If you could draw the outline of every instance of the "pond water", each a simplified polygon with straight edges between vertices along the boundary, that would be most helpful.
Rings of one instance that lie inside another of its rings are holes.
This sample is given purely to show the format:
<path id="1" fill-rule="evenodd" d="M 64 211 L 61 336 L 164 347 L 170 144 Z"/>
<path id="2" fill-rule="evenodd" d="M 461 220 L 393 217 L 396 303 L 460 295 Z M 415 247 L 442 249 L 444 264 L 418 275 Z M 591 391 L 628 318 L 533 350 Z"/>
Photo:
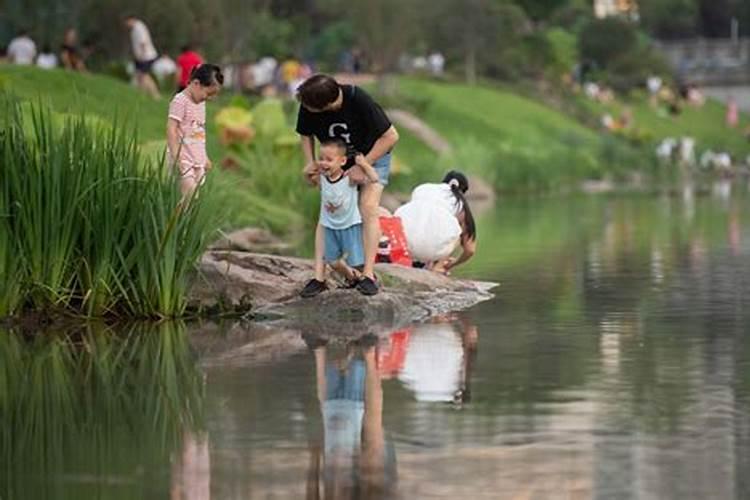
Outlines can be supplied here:
<path id="1" fill-rule="evenodd" d="M 25 332 L 3 332 L 0 340 L 0 414 L 2 420 L 0 499 L 170 498 L 199 499 L 279 498 L 750 499 L 750 311 L 743 302 L 750 291 L 750 196 L 720 187 L 700 197 L 604 196 L 504 201 L 479 220 L 480 255 L 461 273 L 467 277 L 500 282 L 496 298 L 465 311 L 392 332 L 377 339 L 353 333 L 350 339 L 325 339 L 312 332 L 260 332 L 239 324 L 135 325 L 124 333 L 97 326 L 60 336 L 56 331 L 35 339 Z"/>

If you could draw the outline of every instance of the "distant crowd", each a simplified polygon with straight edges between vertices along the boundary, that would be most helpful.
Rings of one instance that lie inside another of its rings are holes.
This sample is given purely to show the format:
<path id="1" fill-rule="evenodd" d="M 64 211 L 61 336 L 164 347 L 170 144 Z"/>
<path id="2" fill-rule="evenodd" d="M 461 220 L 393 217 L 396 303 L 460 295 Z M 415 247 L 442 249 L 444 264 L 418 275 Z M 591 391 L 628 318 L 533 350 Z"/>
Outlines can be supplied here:
<path id="1" fill-rule="evenodd" d="M 170 87 L 173 79 L 175 90 L 185 89 L 191 70 L 205 60 L 196 44 L 188 42 L 183 45 L 176 56 L 158 50 L 151 33 L 145 22 L 133 15 L 123 17 L 123 26 L 128 32 L 132 59 L 124 68 L 134 84 L 155 98 L 159 95 L 159 88 Z M 316 72 L 316 64 L 312 60 L 290 54 L 265 56 L 253 61 L 222 61 L 225 86 L 241 92 L 251 92 L 266 96 L 277 95 L 293 97 L 300 84 Z M 87 71 L 89 58 L 94 54 L 95 44 L 89 39 L 80 42 L 78 31 L 74 28 L 68 28 L 58 44 L 44 43 L 40 48 L 27 29 L 21 29 L 5 48 L 0 48 L 0 61 L 20 65 L 35 65 L 44 69 L 62 68 L 82 72 Z M 439 51 L 433 51 L 428 54 L 420 55 L 403 54 L 399 60 L 399 70 L 404 73 L 421 73 L 439 77 L 444 74 L 445 58 Z M 338 72 L 353 75 L 365 74 L 371 64 L 365 51 L 355 46 L 341 52 L 337 64 Z"/>

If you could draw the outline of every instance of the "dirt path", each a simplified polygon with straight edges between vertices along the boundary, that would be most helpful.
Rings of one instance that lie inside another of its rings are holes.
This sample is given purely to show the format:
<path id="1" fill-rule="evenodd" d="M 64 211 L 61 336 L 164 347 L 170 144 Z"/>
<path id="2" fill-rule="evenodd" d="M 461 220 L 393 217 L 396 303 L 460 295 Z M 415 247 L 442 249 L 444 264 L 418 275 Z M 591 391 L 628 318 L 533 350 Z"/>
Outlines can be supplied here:
<path id="1" fill-rule="evenodd" d="M 450 143 L 435 130 L 419 118 L 408 111 L 397 109 L 388 109 L 386 112 L 393 123 L 408 130 L 414 134 L 432 150 L 441 155 L 450 153 L 451 149 Z"/>

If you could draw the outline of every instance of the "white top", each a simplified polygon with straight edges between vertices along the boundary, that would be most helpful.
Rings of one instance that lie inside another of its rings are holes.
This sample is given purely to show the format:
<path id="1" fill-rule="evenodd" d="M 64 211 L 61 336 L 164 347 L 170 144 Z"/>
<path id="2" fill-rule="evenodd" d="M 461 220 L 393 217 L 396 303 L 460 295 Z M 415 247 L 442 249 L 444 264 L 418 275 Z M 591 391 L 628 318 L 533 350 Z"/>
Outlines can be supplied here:
<path id="1" fill-rule="evenodd" d="M 21 36 L 13 39 L 10 43 L 7 50 L 7 54 L 11 62 L 21 65 L 30 65 L 34 63 L 37 51 L 35 43 L 28 36 Z"/>
<path id="2" fill-rule="evenodd" d="M 458 333 L 451 324 L 424 324 L 416 327 L 410 338 L 403 369 L 398 377 L 414 393 L 417 400 L 425 402 L 452 402 L 455 393 L 460 387 L 460 383 L 463 358 L 463 349 L 461 340 Z"/>
<path id="3" fill-rule="evenodd" d="M 44 53 L 39 55 L 37 58 L 36 63 L 39 68 L 46 69 L 52 69 L 58 67 L 58 60 L 56 55 L 52 53 Z"/>
<path id="4" fill-rule="evenodd" d="M 146 25 L 141 20 L 136 20 L 130 32 L 132 49 L 135 60 L 141 62 L 150 61 L 156 59 L 158 54 L 153 44 L 150 33 Z"/>
<path id="5" fill-rule="evenodd" d="M 451 187 L 446 183 L 426 183 L 418 186 L 413 190 L 411 197 L 411 201 L 423 201 L 437 204 L 445 208 L 452 214 L 457 217 L 462 208 L 460 203 L 456 198 L 452 191 Z"/>
<path id="6" fill-rule="evenodd" d="M 158 58 L 152 67 L 152 72 L 159 78 L 163 78 L 169 75 L 174 74 L 177 70 L 177 66 L 174 60 L 173 60 L 168 56 L 165 55 Z"/>
<path id="7" fill-rule="evenodd" d="M 358 206 L 358 189 L 356 185 L 352 185 L 348 177 L 344 176 L 333 182 L 329 181 L 325 175 L 320 175 L 321 197 L 320 224 L 325 227 L 332 229 L 339 230 L 348 228 L 362 222 L 361 215 Z"/>

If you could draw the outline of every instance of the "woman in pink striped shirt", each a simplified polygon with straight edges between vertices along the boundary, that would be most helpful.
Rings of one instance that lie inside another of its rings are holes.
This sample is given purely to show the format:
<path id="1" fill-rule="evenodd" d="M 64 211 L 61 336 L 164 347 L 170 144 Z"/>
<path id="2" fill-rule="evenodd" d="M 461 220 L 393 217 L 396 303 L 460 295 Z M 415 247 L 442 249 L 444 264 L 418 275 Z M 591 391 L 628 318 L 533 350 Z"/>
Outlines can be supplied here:
<path id="1" fill-rule="evenodd" d="M 202 64 L 193 70 L 187 87 L 181 92 L 175 95 L 170 104 L 167 127 L 167 144 L 171 163 L 179 177 L 180 187 L 183 197 L 189 197 L 203 181 L 206 173 L 212 166 L 206 152 L 205 102 L 218 94 L 224 79 L 220 68 L 212 64 Z"/>

